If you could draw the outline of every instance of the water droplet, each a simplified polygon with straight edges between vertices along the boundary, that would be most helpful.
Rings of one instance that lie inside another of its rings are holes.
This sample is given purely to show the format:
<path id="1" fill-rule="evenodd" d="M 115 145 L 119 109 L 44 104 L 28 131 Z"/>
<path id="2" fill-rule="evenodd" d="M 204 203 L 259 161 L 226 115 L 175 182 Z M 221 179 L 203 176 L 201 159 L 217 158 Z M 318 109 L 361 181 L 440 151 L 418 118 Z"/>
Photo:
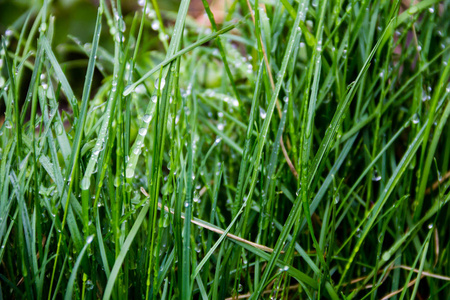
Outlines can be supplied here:
<path id="1" fill-rule="evenodd" d="M 135 172 L 133 168 L 129 167 L 127 167 L 126 170 L 126 178 L 133 178 Z"/>
<path id="2" fill-rule="evenodd" d="M 149 114 L 145 114 L 142 118 L 142 121 L 147 124 L 151 121 L 152 117 L 153 116 Z"/>
<path id="3" fill-rule="evenodd" d="M 372 177 L 372 181 L 376 181 L 377 182 L 381 180 L 382 178 L 383 177 L 379 174 L 378 173 L 376 169 L 375 169 Z"/>
<path id="4" fill-rule="evenodd" d="M 151 27 L 154 31 L 158 31 L 160 27 L 159 25 L 159 21 L 158 20 L 154 20 L 151 25 Z"/>
<path id="5" fill-rule="evenodd" d="M 126 28 L 126 24 L 124 20 L 122 19 L 124 18 L 120 18 L 119 23 L 120 26 L 119 26 L 122 32 L 125 32 Z"/>
<path id="6" fill-rule="evenodd" d="M 90 185 L 90 178 L 88 177 L 83 177 L 83 179 L 81 181 L 80 187 L 82 190 L 86 190 L 89 189 Z"/>
<path id="7" fill-rule="evenodd" d="M 189 207 L 189 203 L 187 202 L 184 203 L 185 208 L 188 208 Z"/>
<path id="8" fill-rule="evenodd" d="M 322 42 L 320 39 L 317 44 L 316 50 L 319 52 L 323 51 L 322 50 Z"/>
<path id="9" fill-rule="evenodd" d="M 57 135 L 62 135 L 63 133 L 63 128 L 62 124 L 58 122 L 58 123 L 55 124 L 55 131 Z"/>
<path id="10" fill-rule="evenodd" d="M 261 119 L 265 119 L 267 114 L 266 115 L 266 111 L 261 107 L 259 107 L 260 113 L 260 115 Z"/>
<path id="11" fill-rule="evenodd" d="M 434 12 L 434 9 L 435 8 L 431 7 L 428 9 L 431 14 L 435 13 Z"/>
<path id="12" fill-rule="evenodd" d="M 165 78 L 162 78 L 161 80 L 160 89 L 163 89 L 165 85 Z M 157 88 L 158 90 L 159 84 L 159 78 L 157 78 L 157 80 L 155 82 L 155 88 Z"/>
<path id="13" fill-rule="evenodd" d="M 114 179 L 114 185 L 115 187 L 119 187 L 121 183 L 120 179 L 117 175 Z"/>
<path id="14" fill-rule="evenodd" d="M 339 203 L 340 199 L 339 195 L 336 195 L 335 200 L 334 198 L 334 203 L 337 205 Z"/>
<path id="15" fill-rule="evenodd" d="M 93 239 L 94 239 L 94 235 L 91 235 L 87 237 L 86 242 L 88 244 L 92 243 Z"/>
<path id="16" fill-rule="evenodd" d="M 414 124 L 418 124 L 420 120 L 418 115 L 417 113 L 413 115 L 412 122 Z"/>
<path id="17" fill-rule="evenodd" d="M 47 29 L 47 24 L 44 22 L 43 24 L 42 22 L 39 28 L 40 33 L 41 32 L 45 32 Z"/>
<path id="18" fill-rule="evenodd" d="M 218 123 L 217 126 L 218 130 L 223 131 L 224 129 L 224 124 L 222 123 Z"/>
<path id="19" fill-rule="evenodd" d="M 121 40 L 121 36 L 119 32 L 117 30 L 117 32 L 114 36 L 116 42 L 121 43 L 119 42 L 123 41 L 124 37 L 123 36 Z"/>
<path id="20" fill-rule="evenodd" d="M 432 229 L 434 225 L 432 224 L 434 223 L 431 223 L 428 225 L 428 229 Z"/>
<path id="21" fill-rule="evenodd" d="M 87 280 L 86 283 L 86 289 L 89 290 L 93 290 L 94 286 L 93 282 L 91 280 Z"/>
<path id="22" fill-rule="evenodd" d="M 157 96 L 155 95 L 151 97 L 151 101 L 154 103 L 157 103 Z"/>
<path id="23" fill-rule="evenodd" d="M 144 136 L 146 135 L 147 131 L 147 129 L 145 128 L 140 128 L 139 131 L 139 135 Z"/>

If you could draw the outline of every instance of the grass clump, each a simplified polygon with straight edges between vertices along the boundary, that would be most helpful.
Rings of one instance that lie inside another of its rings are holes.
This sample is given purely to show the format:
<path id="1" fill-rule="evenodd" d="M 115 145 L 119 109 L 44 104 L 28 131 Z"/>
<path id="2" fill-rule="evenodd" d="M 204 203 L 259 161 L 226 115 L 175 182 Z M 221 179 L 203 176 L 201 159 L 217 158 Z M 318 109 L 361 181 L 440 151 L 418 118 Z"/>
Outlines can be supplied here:
<path id="1" fill-rule="evenodd" d="M 158 1 L 141 1 L 134 7 L 101 0 L 92 24 L 90 41 L 71 36 L 67 40 L 56 35 L 55 5 L 48 1 L 28 8 L 2 35 L 0 94 L 4 115 L 0 132 L 0 298 L 207 299 L 369 299 L 440 298 L 449 293 L 448 239 L 450 156 L 449 16 L 449 2 L 429 0 L 408 5 L 400 1 L 226 1 L 223 20 L 215 22 L 216 10 L 205 0 L 201 0 L 211 27 L 201 27 L 189 14 L 190 0 L 181 0 L 174 13 L 158 6 Z"/>

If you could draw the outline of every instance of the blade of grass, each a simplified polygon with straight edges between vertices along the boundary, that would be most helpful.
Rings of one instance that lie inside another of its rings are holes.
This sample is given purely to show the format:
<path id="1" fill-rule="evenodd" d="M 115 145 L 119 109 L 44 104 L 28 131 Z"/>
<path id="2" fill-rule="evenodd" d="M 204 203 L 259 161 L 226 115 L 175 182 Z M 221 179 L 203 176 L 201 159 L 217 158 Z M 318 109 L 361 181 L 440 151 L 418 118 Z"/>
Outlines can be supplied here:
<path id="1" fill-rule="evenodd" d="M 80 265 L 84 255 L 88 247 L 93 240 L 95 236 L 90 236 L 86 238 L 86 243 L 80 252 L 71 273 L 68 283 L 64 298 L 67 300 L 72 299 L 73 290 L 75 281 L 76 279 L 77 271 Z"/>
<path id="2" fill-rule="evenodd" d="M 81 146 L 82 130 L 83 132 L 86 117 L 87 105 L 89 98 L 93 76 L 96 57 L 96 53 L 100 36 L 102 14 L 102 10 L 100 8 L 97 15 L 96 28 L 93 39 L 91 55 L 89 61 L 83 92 L 81 112 L 78 118 L 74 141 L 72 148 L 70 162 L 67 166 L 66 171 L 66 182 L 69 182 L 68 196 L 66 200 L 61 232 L 59 236 L 56 256 L 49 288 L 49 300 L 51 295 L 52 286 L 56 269 L 60 246 L 64 227 L 68 213 L 70 200 L 71 191 L 75 180 L 71 180 L 72 174 L 74 174 L 75 165 L 78 159 Z M 46 40 L 44 36 L 42 40 L 43 42 L 44 48 L 46 48 L 45 44 Z M 46 49 L 47 54 L 50 57 L 49 51 Z M 86 208 L 82 209 L 85 213 Z M 46 47 L 49 47 L 48 42 Z M 55 65 L 52 66 L 56 69 Z"/>

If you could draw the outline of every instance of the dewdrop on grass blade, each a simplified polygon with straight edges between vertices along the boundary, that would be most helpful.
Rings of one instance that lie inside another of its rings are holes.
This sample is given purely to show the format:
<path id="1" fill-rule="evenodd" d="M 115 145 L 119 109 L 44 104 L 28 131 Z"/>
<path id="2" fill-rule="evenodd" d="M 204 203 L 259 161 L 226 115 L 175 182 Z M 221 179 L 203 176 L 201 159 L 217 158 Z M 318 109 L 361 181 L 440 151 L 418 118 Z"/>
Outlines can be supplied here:
<path id="1" fill-rule="evenodd" d="M 44 21 L 43 24 L 42 22 L 39 28 L 39 32 L 44 33 L 47 29 L 47 25 Z"/>
<path id="2" fill-rule="evenodd" d="M 261 107 L 259 107 L 260 113 L 260 115 L 261 119 L 265 119 L 267 114 L 265 110 Z"/>
<path id="3" fill-rule="evenodd" d="M 317 46 L 316 49 L 318 52 L 322 52 L 322 40 L 320 40 L 317 42 Z"/>
<path id="4" fill-rule="evenodd" d="M 159 87 L 160 84 L 160 88 L 162 90 L 164 88 L 165 84 L 165 78 L 161 78 L 161 83 L 159 84 L 159 79 L 160 80 L 158 77 L 157 80 L 155 82 L 155 88 L 158 89 Z"/>
<path id="5" fill-rule="evenodd" d="M 88 177 L 83 177 L 83 180 L 82 178 L 80 186 L 81 190 L 88 190 L 90 186 L 90 178 Z"/>
<path id="6" fill-rule="evenodd" d="M 94 239 L 94 235 L 91 235 L 87 237 L 86 242 L 88 244 L 92 243 L 92 242 Z"/>
<path id="7" fill-rule="evenodd" d="M 150 114 L 146 114 L 142 117 L 142 121 L 147 124 L 151 121 L 152 117 Z"/>
<path id="8" fill-rule="evenodd" d="M 138 132 L 140 134 L 138 135 L 145 136 L 147 132 L 147 129 L 143 127 L 141 128 L 140 128 Z"/>
<path id="9" fill-rule="evenodd" d="M 131 167 L 127 167 L 125 172 L 126 178 L 133 178 L 133 177 L 135 173 L 134 169 Z"/>
<path id="10" fill-rule="evenodd" d="M 56 123 L 55 126 L 55 132 L 57 136 L 58 134 L 58 136 L 63 134 L 64 130 L 63 125 L 60 123 Z"/>
<path id="11" fill-rule="evenodd" d="M 158 31 L 160 27 L 159 25 L 159 21 L 158 20 L 154 20 L 151 24 L 151 27 L 154 31 Z"/>
<path id="12" fill-rule="evenodd" d="M 381 180 L 382 178 L 382 176 L 378 174 L 377 170 L 375 169 L 373 174 L 372 181 L 375 181 L 376 182 Z"/>

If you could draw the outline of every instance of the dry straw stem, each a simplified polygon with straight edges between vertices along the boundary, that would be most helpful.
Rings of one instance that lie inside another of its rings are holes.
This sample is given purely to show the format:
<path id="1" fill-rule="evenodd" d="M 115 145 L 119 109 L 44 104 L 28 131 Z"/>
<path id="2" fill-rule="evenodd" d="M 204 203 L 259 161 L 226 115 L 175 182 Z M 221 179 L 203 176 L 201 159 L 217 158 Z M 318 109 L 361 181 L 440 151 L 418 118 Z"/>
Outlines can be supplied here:
<path id="1" fill-rule="evenodd" d="M 381 283 L 377 285 L 378 287 L 386 280 L 388 276 L 390 271 L 398 268 L 410 271 L 412 271 L 419 274 L 420 270 L 415 268 L 414 269 L 410 267 L 405 265 L 393 266 L 391 265 L 381 282 Z M 421 278 L 428 277 L 446 281 L 450 281 L 450 277 L 425 271 L 421 271 Z M 386 295 L 380 299 L 384 300 L 388 299 L 402 292 L 405 287 L 402 288 L 390 293 Z M 364 276 L 352 280 L 348 283 L 343 285 L 355 284 L 364 280 L 368 277 Z M 407 285 L 408 288 L 415 284 L 417 278 L 410 281 Z M 366 289 L 370 289 L 374 287 L 374 284 L 369 284 L 364 287 Z M 382 269 L 377 273 L 383 273 Z"/>

